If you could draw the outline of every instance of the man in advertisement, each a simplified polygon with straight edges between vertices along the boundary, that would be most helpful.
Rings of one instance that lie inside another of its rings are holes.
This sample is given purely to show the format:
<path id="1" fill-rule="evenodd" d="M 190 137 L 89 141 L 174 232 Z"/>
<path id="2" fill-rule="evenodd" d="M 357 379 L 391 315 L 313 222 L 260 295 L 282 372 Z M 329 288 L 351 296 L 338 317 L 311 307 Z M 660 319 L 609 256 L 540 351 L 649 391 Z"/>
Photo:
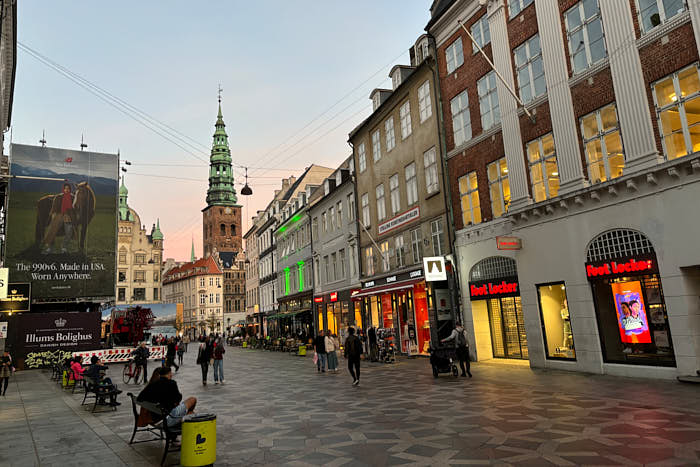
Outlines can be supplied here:
<path id="1" fill-rule="evenodd" d="M 66 254 L 73 236 L 74 214 L 74 199 L 70 183 L 63 183 L 63 193 L 56 197 L 53 201 L 50 214 L 51 218 L 48 229 L 42 241 L 43 250 L 43 254 L 48 254 L 52 252 L 52 246 L 55 238 L 62 225 L 64 229 L 64 237 L 61 252 Z"/>

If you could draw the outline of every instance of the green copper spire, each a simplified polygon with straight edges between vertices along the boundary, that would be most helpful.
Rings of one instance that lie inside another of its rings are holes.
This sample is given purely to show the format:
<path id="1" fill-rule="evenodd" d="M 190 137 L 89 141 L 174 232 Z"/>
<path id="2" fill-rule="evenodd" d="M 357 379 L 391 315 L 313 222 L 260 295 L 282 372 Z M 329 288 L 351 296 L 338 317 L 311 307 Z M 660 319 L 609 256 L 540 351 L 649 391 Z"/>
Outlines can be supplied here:
<path id="1" fill-rule="evenodd" d="M 119 220 L 128 221 L 134 220 L 133 219 L 129 210 L 127 202 L 128 194 L 128 190 L 124 183 L 124 178 L 122 175 L 121 185 L 119 189 L 119 207 L 118 205 L 119 213 Z"/>
<path id="2" fill-rule="evenodd" d="M 191 255 L 191 261 L 193 264 L 196 260 L 195 255 L 194 242 L 192 238 Z"/>
<path id="3" fill-rule="evenodd" d="M 207 206 L 237 206 L 237 201 L 236 192 L 234 188 L 234 179 L 232 169 L 232 160 L 231 156 L 221 108 L 221 98 L 219 95 L 219 101 L 218 112 L 212 146 L 210 160 L 209 187 L 207 193 Z"/>
<path id="4" fill-rule="evenodd" d="M 159 220 L 158 218 L 157 220 L 156 228 L 155 228 L 152 233 L 152 240 L 163 240 L 163 235 L 160 229 Z"/>

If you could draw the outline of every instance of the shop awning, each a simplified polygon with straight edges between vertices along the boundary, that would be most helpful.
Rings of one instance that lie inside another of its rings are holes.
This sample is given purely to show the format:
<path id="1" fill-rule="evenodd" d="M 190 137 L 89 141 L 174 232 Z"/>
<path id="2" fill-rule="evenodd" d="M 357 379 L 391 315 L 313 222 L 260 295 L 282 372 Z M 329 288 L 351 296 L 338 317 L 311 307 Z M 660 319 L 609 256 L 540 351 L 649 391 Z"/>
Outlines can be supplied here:
<path id="1" fill-rule="evenodd" d="M 288 318 L 304 312 L 311 311 L 309 310 L 301 310 L 292 312 L 284 313 L 280 313 L 272 315 L 267 317 L 267 319 L 275 319 Z"/>
<path id="2" fill-rule="evenodd" d="M 388 284 L 381 286 L 363 289 L 360 290 L 360 292 L 352 297 L 354 299 L 374 295 L 380 293 L 387 293 L 389 292 L 413 288 L 414 284 L 425 281 L 423 277 L 419 279 L 414 279 L 391 284 Z"/>

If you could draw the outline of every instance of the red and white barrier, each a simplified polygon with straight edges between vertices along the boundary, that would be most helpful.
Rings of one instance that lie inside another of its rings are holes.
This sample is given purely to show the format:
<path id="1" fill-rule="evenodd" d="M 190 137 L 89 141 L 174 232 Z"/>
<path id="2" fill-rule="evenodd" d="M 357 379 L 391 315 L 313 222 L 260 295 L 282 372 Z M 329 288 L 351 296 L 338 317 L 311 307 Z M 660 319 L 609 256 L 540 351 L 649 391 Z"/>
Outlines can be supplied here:
<path id="1" fill-rule="evenodd" d="M 132 358 L 131 355 L 135 348 L 133 347 L 121 347 L 117 348 L 77 352 L 73 352 L 73 357 L 78 356 L 82 358 L 82 364 L 90 364 L 90 360 L 93 355 L 99 357 L 105 364 L 127 362 Z M 165 358 L 167 346 L 147 346 L 150 352 L 149 359 L 152 360 L 161 360 Z"/>

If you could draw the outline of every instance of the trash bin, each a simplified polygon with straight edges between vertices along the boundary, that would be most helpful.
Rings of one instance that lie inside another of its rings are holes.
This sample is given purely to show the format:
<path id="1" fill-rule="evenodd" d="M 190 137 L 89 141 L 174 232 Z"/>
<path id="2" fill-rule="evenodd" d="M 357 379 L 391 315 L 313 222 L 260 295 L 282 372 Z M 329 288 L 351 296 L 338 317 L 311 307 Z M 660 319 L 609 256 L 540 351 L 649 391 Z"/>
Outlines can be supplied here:
<path id="1" fill-rule="evenodd" d="M 305 356 L 306 354 L 306 345 L 302 345 L 304 344 L 300 345 L 299 344 L 298 351 L 298 356 Z"/>
<path id="2" fill-rule="evenodd" d="M 182 422 L 181 451 L 180 464 L 183 466 L 204 466 L 213 464 L 216 460 L 216 414 L 197 414 L 184 417 Z"/>
<path id="3" fill-rule="evenodd" d="M 243 341 L 242 346 L 243 348 L 247 348 L 247 342 L 245 341 Z"/>

